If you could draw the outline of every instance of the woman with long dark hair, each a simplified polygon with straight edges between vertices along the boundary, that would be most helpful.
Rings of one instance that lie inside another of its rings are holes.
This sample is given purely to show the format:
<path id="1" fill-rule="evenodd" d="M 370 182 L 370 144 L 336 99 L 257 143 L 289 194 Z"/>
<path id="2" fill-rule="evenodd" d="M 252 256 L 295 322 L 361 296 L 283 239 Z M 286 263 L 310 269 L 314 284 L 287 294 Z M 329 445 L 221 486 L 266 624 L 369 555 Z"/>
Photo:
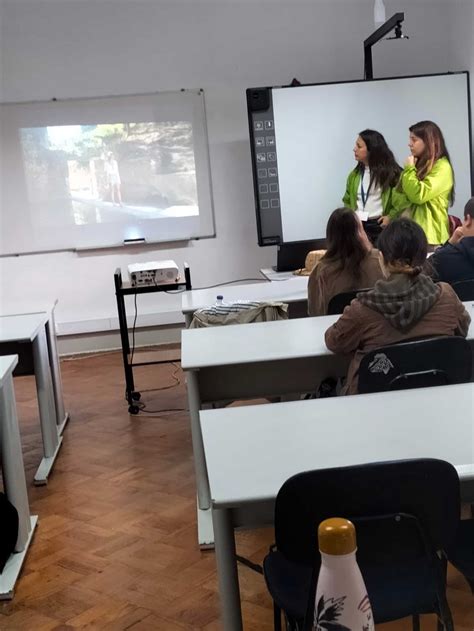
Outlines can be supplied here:
<path id="1" fill-rule="evenodd" d="M 336 354 L 354 354 L 350 365 L 345 392 L 351 394 L 357 393 L 359 364 L 366 353 L 383 346 L 423 336 L 458 335 L 467 336 L 471 317 L 449 284 L 435 282 L 421 272 L 426 259 L 428 246 L 426 236 L 419 225 L 407 218 L 401 218 L 391 222 L 383 231 L 379 239 L 379 247 L 386 278 L 377 282 L 372 290 L 357 295 L 338 320 L 326 331 L 325 340 L 328 348 Z"/>
<path id="2" fill-rule="evenodd" d="M 350 208 L 342 207 L 333 211 L 328 221 L 326 232 L 326 239 L 327 251 L 320 261 L 313 270 L 308 281 L 308 309 L 309 315 L 326 315 L 329 300 L 338 293 L 372 287 L 378 279 L 383 277 L 377 250 L 373 248 L 362 226 L 360 219 Z"/>
<path id="3" fill-rule="evenodd" d="M 449 238 L 448 221 L 448 207 L 453 204 L 455 196 L 454 173 L 449 155 L 443 135 L 438 125 L 431 121 L 422 121 L 410 127 L 409 146 L 411 153 L 405 163 L 400 182 L 400 187 L 408 199 L 411 205 L 411 218 L 423 228 L 430 246 L 442 245 Z"/>
<path id="4" fill-rule="evenodd" d="M 397 163 L 391 150 L 387 144 L 382 134 L 375 130 L 367 129 L 360 132 L 353 150 L 357 165 L 350 173 L 348 177 L 343 203 L 349 208 L 367 213 L 367 218 L 363 224 L 371 242 L 375 243 L 382 229 L 390 220 L 400 215 L 410 204 L 401 190 L 398 186 L 402 169 Z"/>

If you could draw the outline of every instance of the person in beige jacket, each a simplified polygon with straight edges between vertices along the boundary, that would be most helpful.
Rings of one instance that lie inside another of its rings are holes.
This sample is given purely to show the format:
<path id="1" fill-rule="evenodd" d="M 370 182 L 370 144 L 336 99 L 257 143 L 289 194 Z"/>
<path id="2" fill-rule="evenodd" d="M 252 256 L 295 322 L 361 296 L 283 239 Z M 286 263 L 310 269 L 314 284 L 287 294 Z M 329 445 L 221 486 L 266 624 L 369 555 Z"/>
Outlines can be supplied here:
<path id="1" fill-rule="evenodd" d="M 392 221 L 384 230 L 379 238 L 378 246 L 383 258 L 383 265 L 387 278 L 377 282 L 372 290 L 359 294 L 344 311 L 341 318 L 325 332 L 326 346 L 335 353 L 353 354 L 343 394 L 357 394 L 358 368 L 364 354 L 381 346 L 424 336 L 449 335 L 467 336 L 471 317 L 449 284 L 443 283 L 434 283 L 432 279 L 420 272 L 426 258 L 428 243 L 422 228 L 411 220 L 403 218 Z"/>
<path id="2" fill-rule="evenodd" d="M 377 280 L 383 278 L 383 274 L 380 263 L 378 250 L 374 249 L 370 242 L 359 218 L 352 209 L 342 207 L 333 211 L 328 221 L 326 232 L 327 252 L 311 272 L 308 282 L 308 315 L 313 316 L 326 315 L 329 302 L 334 295 L 344 292 L 373 287 Z"/>

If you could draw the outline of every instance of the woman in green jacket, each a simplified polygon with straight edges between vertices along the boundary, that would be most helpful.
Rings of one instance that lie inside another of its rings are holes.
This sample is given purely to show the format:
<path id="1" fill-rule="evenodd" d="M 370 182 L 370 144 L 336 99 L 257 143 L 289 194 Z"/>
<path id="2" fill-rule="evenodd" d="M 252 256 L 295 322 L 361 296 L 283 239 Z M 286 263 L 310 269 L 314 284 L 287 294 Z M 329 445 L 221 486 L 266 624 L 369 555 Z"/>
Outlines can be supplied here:
<path id="1" fill-rule="evenodd" d="M 367 213 L 363 226 L 370 240 L 374 244 L 382 229 L 391 219 L 396 217 L 409 207 L 409 203 L 402 191 L 398 188 L 399 180 L 402 170 L 396 161 L 382 134 L 374 130 L 366 129 L 360 133 L 356 140 L 354 154 L 357 164 L 348 176 L 345 195 L 342 200 L 345 206 L 354 210 Z"/>
<path id="2" fill-rule="evenodd" d="M 439 127 L 433 121 L 422 121 L 410 127 L 409 146 L 411 153 L 405 163 L 400 182 L 402 190 L 411 204 L 411 218 L 423 228 L 430 246 L 442 245 L 449 238 L 448 223 L 448 207 L 452 205 L 455 197 L 454 180 L 454 173 L 443 135 Z"/>

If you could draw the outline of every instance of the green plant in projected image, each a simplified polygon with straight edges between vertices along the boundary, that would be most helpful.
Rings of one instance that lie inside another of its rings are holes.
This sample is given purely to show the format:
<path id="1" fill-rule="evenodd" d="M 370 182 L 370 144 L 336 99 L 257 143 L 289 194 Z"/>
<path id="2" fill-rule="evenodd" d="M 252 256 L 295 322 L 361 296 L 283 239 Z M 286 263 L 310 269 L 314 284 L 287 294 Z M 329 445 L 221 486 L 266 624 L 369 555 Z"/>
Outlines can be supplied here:
<path id="1" fill-rule="evenodd" d="M 182 217 L 198 215 L 198 208 L 192 125 L 184 121 L 144 122 L 102 123 L 90 125 L 70 125 L 24 128 L 20 132 L 29 202 L 35 204 L 39 213 L 51 215 L 48 219 L 55 220 L 66 211 L 76 225 L 117 221 L 117 216 L 123 216 L 124 221 L 131 218 L 152 219 L 163 217 Z"/>

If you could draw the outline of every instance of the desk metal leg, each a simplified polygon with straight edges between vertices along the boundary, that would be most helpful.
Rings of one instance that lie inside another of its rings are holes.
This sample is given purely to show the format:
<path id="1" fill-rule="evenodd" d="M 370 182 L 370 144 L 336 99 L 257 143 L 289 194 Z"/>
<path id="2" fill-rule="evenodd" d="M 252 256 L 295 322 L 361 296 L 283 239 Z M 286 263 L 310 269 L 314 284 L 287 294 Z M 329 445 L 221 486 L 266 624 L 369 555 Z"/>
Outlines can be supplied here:
<path id="1" fill-rule="evenodd" d="M 20 552 L 25 549 L 31 529 L 30 516 L 20 437 L 12 376 L 10 375 L 6 380 L 0 394 L 0 433 L 2 468 L 5 492 L 9 500 L 15 507 L 18 513 L 19 523 L 19 530 L 15 551 Z"/>
<path id="2" fill-rule="evenodd" d="M 186 376 L 189 409 L 191 425 L 192 439 L 198 501 L 199 508 L 205 510 L 209 509 L 211 505 L 207 472 L 200 422 L 199 412 L 201 405 L 199 393 L 198 376 L 196 371 L 189 371 Z"/>
<path id="3" fill-rule="evenodd" d="M 51 470 L 63 439 L 58 437 L 58 431 L 56 421 L 56 407 L 55 409 L 50 368 L 48 358 L 48 350 L 45 331 L 43 328 L 33 341 L 33 351 L 34 367 L 37 391 L 42 435 L 44 456 L 34 478 L 35 484 L 46 484 L 48 475 Z"/>
<path id="4" fill-rule="evenodd" d="M 199 504 L 197 502 L 197 515 L 198 537 L 199 546 L 201 550 L 209 550 L 214 548 L 214 535 L 212 517 L 212 507 L 205 510 L 199 508 Z"/>
<path id="5" fill-rule="evenodd" d="M 55 402 L 57 422 L 59 434 L 61 436 L 69 419 L 69 415 L 65 410 L 59 361 L 56 340 L 54 313 L 55 312 L 51 311 L 50 317 L 46 325 L 46 332 L 48 347 L 49 358 L 51 370 L 53 390 Z"/>
<path id="6" fill-rule="evenodd" d="M 243 631 L 242 621 L 240 595 L 236 557 L 234 531 L 232 521 L 232 512 L 228 509 L 212 509 L 215 539 L 215 548 L 222 618 L 222 628 L 226 631 Z"/>
<path id="7" fill-rule="evenodd" d="M 5 565 L 3 571 L 0 575 L 0 600 L 9 600 L 13 598 L 14 594 L 14 587 L 19 576 L 34 534 L 38 519 L 38 516 L 34 515 L 29 518 L 30 524 L 30 530 L 25 547 L 22 552 L 11 554 Z"/>
<path id="8" fill-rule="evenodd" d="M 197 491 L 197 504 L 198 542 L 201 549 L 208 549 L 214 547 L 214 536 L 212 522 L 212 516 L 210 496 L 206 464 L 205 459 L 200 422 L 199 412 L 201 405 L 199 393 L 198 376 L 196 371 L 189 371 L 186 376 L 187 384 L 188 401 L 190 416 Z"/>

